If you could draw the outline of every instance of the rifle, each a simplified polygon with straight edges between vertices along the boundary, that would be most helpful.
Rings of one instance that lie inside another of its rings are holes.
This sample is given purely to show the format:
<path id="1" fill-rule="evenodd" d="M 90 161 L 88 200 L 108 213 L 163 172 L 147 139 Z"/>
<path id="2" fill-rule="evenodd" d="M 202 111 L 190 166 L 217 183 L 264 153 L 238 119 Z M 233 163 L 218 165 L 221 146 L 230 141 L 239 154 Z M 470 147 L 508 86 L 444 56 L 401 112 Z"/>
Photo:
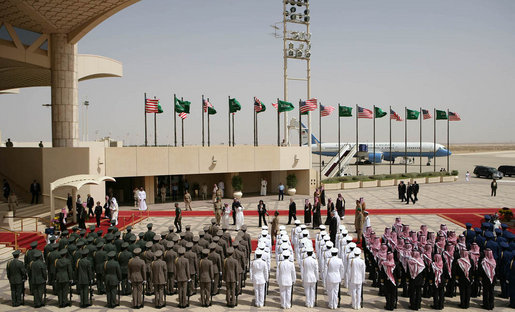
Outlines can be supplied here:
<path id="1" fill-rule="evenodd" d="M 71 305 L 73 294 L 72 287 L 73 283 L 71 280 L 69 283 L 69 288 L 70 302 L 69 304 Z"/>
<path id="2" fill-rule="evenodd" d="M 142 307 L 144 306 L 145 298 L 145 291 L 146 281 L 143 281 L 143 294 Z"/>
<path id="3" fill-rule="evenodd" d="M 118 282 L 117 287 L 117 306 L 121 305 L 120 304 L 120 292 L 121 294 L 120 286 L 120 282 Z"/>
<path id="4" fill-rule="evenodd" d="M 89 298 L 90 296 L 89 300 L 90 298 L 89 304 L 92 305 L 93 301 L 93 289 L 92 284 L 93 286 L 93 281 L 90 281 L 89 288 L 90 295 Z"/>
<path id="5" fill-rule="evenodd" d="M 341 298 L 341 283 L 339 283 L 338 286 L 338 303 L 337 308 L 340 308 Z"/>
<path id="6" fill-rule="evenodd" d="M 45 282 L 44 287 L 44 305 L 46 305 L 47 301 L 47 287 Z"/>
<path id="7" fill-rule="evenodd" d="M 212 279 L 211 284 L 210 299 L 209 306 L 211 306 L 212 302 L 213 295 L 214 285 L 214 279 L 213 281 Z"/>
<path id="8" fill-rule="evenodd" d="M 363 308 L 363 285 L 361 288 L 361 308 Z"/>
<path id="9" fill-rule="evenodd" d="M 238 298 L 239 294 L 238 287 L 238 283 L 236 280 L 236 284 L 235 299 L 236 299 L 235 302 L 235 306 L 239 305 L 238 304 Z"/>
<path id="10" fill-rule="evenodd" d="M 24 303 L 25 293 L 25 280 L 23 281 L 22 290 L 22 301 L 21 305 L 24 305 L 25 301 Z"/>
<path id="11" fill-rule="evenodd" d="M 222 286 L 222 279 L 223 275 L 222 274 L 224 273 L 220 272 L 219 273 L 219 277 L 218 288 L 221 288 Z"/>
<path id="12" fill-rule="evenodd" d="M 265 307 L 266 303 L 266 297 L 268 289 L 268 282 L 265 282 L 265 287 L 264 300 L 263 304 Z"/>
<path id="13" fill-rule="evenodd" d="M 317 294 L 318 284 L 318 280 L 315 284 L 315 299 L 314 306 L 317 306 Z"/>
<path id="14" fill-rule="evenodd" d="M 166 301 L 167 289 L 167 285 L 165 282 L 164 289 L 164 306 L 166 306 Z"/>
<path id="15" fill-rule="evenodd" d="M 294 285 L 292 282 L 291 292 L 291 296 L 290 300 L 291 298 L 290 303 L 290 308 L 293 304 L 293 295 Z"/>
<path id="16" fill-rule="evenodd" d="M 187 305 L 191 304 L 190 303 L 190 298 L 191 294 L 190 287 L 191 280 L 189 280 L 187 284 L 187 297 L 188 297 L 187 301 Z"/>

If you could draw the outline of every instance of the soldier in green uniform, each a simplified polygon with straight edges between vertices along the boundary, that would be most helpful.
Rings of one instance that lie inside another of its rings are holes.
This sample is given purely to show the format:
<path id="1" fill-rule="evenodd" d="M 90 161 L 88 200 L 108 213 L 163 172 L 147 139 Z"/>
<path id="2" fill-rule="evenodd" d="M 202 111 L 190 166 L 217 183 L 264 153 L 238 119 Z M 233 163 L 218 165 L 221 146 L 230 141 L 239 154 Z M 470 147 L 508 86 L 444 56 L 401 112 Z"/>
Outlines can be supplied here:
<path id="1" fill-rule="evenodd" d="M 196 294 L 196 286 L 198 274 L 198 259 L 196 254 L 192 251 L 193 243 L 191 242 L 187 242 L 186 245 L 186 250 L 185 257 L 189 260 L 190 268 L 190 278 L 192 281 L 189 286 L 189 289 L 191 295 Z"/>
<path id="2" fill-rule="evenodd" d="M 214 286 L 214 276 L 213 263 L 208 259 L 209 251 L 208 249 L 203 249 L 201 255 L 201 259 L 199 265 L 199 271 L 200 293 L 200 301 L 202 306 L 206 307 L 211 305 L 211 296 L 212 286 Z"/>
<path id="3" fill-rule="evenodd" d="M 168 228 L 169 232 L 166 236 L 166 239 L 170 241 L 172 241 L 174 237 L 177 237 L 177 235 L 178 234 L 174 233 L 174 226 L 169 226 Z"/>
<path id="4" fill-rule="evenodd" d="M 189 260 L 184 257 L 185 253 L 185 248 L 181 246 L 178 250 L 178 257 L 175 262 L 175 275 L 176 281 L 178 286 L 179 308 L 185 308 L 189 306 L 188 293 L 188 282 L 191 282 L 190 275 L 191 277 L 190 270 Z"/>
<path id="5" fill-rule="evenodd" d="M 111 251 L 107 254 L 108 260 L 104 264 L 104 271 L 106 287 L 107 299 L 107 308 L 113 308 L 119 305 L 117 298 L 117 294 L 119 283 L 122 277 L 121 273 L 121 269 L 119 263 L 114 259 L 116 255 L 116 251 Z"/>
<path id="6" fill-rule="evenodd" d="M 154 259 L 154 255 L 151 250 L 152 244 L 151 240 L 150 242 L 146 242 L 145 247 L 145 252 L 144 250 L 141 257 L 145 262 L 146 266 L 146 270 L 147 276 L 146 275 L 147 285 L 146 294 L 149 295 L 153 293 L 154 291 L 153 287 L 152 278 L 151 264 Z"/>
<path id="7" fill-rule="evenodd" d="M 121 237 L 121 232 L 118 231 L 114 233 L 115 238 L 114 242 L 113 242 L 116 248 L 116 252 L 118 253 L 121 252 L 122 249 L 121 246 L 124 242 L 120 237 Z"/>
<path id="8" fill-rule="evenodd" d="M 48 282 L 51 286 L 52 284 L 53 294 L 56 295 L 57 294 L 56 283 L 56 267 L 55 269 L 56 260 L 60 257 L 58 249 L 58 243 L 55 243 L 51 245 L 51 250 L 48 255 L 46 265 L 47 263 L 48 278 Z"/>
<path id="9" fill-rule="evenodd" d="M 95 225 L 90 225 L 89 229 L 90 231 L 87 235 L 88 238 L 91 237 L 94 239 L 98 237 L 98 235 L 95 231 L 96 228 Z"/>
<path id="10" fill-rule="evenodd" d="M 165 246 L 167 250 L 165 252 L 163 258 L 167 265 L 167 294 L 170 295 L 176 294 L 175 293 L 174 281 L 175 277 L 175 261 L 177 257 L 177 253 L 173 250 L 174 243 L 172 241 L 168 241 Z"/>
<path id="11" fill-rule="evenodd" d="M 227 250 L 228 257 L 224 260 L 223 275 L 223 279 L 226 284 L 226 301 L 228 307 L 234 307 L 237 305 L 236 298 L 236 292 L 238 280 L 238 269 L 239 265 L 237 260 L 233 256 L 234 248 L 230 246 Z"/>
<path id="12" fill-rule="evenodd" d="M 49 244 L 47 244 L 44 248 L 44 254 L 43 258 L 45 262 L 46 262 L 48 258 L 48 254 L 50 253 L 52 248 L 52 244 L 54 244 L 56 240 L 56 237 L 52 235 L 52 236 L 49 237 Z"/>
<path id="13" fill-rule="evenodd" d="M 29 265 L 34 259 L 33 253 L 37 250 L 38 242 L 36 241 L 34 241 L 30 243 L 30 249 L 25 252 L 24 261 L 25 267 L 28 274 L 30 280 L 30 276 L 31 272 L 29 268 Z M 32 286 L 30 282 L 29 284 L 29 289 L 31 295 L 32 293 Z"/>
<path id="14" fill-rule="evenodd" d="M 209 248 L 210 252 L 208 256 L 208 259 L 212 262 L 214 275 L 214 286 L 212 289 L 212 294 L 216 296 L 219 292 L 221 275 L 222 275 L 222 261 L 220 256 L 216 251 L 216 247 L 217 247 L 216 243 L 211 243 L 210 245 L 209 243 Z"/>
<path id="15" fill-rule="evenodd" d="M 136 248 L 140 248 L 139 247 L 136 242 L 137 240 L 137 238 L 134 234 L 129 240 L 129 247 L 128 245 L 127 250 L 133 254 L 133 252 Z"/>
<path id="16" fill-rule="evenodd" d="M 238 262 L 238 266 L 237 270 L 238 282 L 236 292 L 241 295 L 243 286 L 242 284 L 244 271 L 245 269 L 245 262 L 246 256 L 239 248 L 239 241 L 237 240 L 233 242 L 233 258 L 237 260 Z"/>
<path id="17" fill-rule="evenodd" d="M 104 251 L 106 251 L 106 253 L 113 251 L 116 253 L 116 247 L 113 242 L 115 238 L 115 236 L 111 233 L 109 233 L 105 235 L 104 238 L 106 240 L 106 244 L 104 246 Z"/>
<path id="18" fill-rule="evenodd" d="M 129 281 L 128 283 L 128 264 L 130 260 L 132 257 L 132 253 L 127 250 L 127 249 L 129 245 L 126 241 L 121 245 L 122 251 L 118 254 L 117 258 L 121 268 L 122 277 L 121 286 L 121 294 L 124 295 L 128 295 L 131 293 Z"/>
<path id="19" fill-rule="evenodd" d="M 69 300 L 70 291 L 70 287 L 73 282 L 73 273 L 71 261 L 68 258 L 68 252 L 66 248 L 59 251 L 60 258 L 55 261 L 56 279 L 56 287 L 58 298 L 58 303 L 60 308 L 71 306 L 71 302 Z"/>
<path id="20" fill-rule="evenodd" d="M 23 304 L 22 297 L 24 290 L 24 283 L 26 279 L 26 270 L 23 262 L 18 259 L 21 252 L 17 250 L 12 253 L 14 258 L 7 263 L 7 276 L 10 284 L 12 305 L 14 308 Z"/>
<path id="21" fill-rule="evenodd" d="M 167 265 L 162 259 L 163 252 L 161 250 L 157 250 L 154 255 L 155 255 L 156 260 L 153 261 L 151 266 L 155 297 L 155 308 L 161 308 L 166 305 L 165 298 L 165 288 L 167 280 Z"/>
<path id="22" fill-rule="evenodd" d="M 34 260 L 30 262 L 29 266 L 30 274 L 30 278 L 29 282 L 31 286 L 33 297 L 34 295 L 34 307 L 37 308 L 44 306 L 43 297 L 45 292 L 47 277 L 47 269 L 45 264 L 42 259 L 42 253 L 36 249 L 33 253 Z"/>
<path id="23" fill-rule="evenodd" d="M 80 252 L 82 257 L 76 261 L 76 275 L 77 291 L 80 297 L 80 307 L 83 308 L 93 305 L 89 300 L 90 294 L 90 286 L 93 282 L 94 276 L 91 263 L 88 257 L 89 250 L 86 248 L 80 249 Z"/>
<path id="24" fill-rule="evenodd" d="M 65 248 L 67 248 L 68 243 L 68 239 L 67 237 L 69 233 L 67 230 L 66 230 L 61 233 L 61 236 L 58 243 L 59 245 L 59 250 L 61 250 Z"/>
<path id="25" fill-rule="evenodd" d="M 98 237 L 94 239 L 94 244 L 97 245 L 98 245 L 99 242 L 101 242 L 105 244 L 105 240 L 103 236 L 102 237 L 103 233 L 103 229 L 102 231 L 101 229 L 96 232 L 98 235 Z"/>
<path id="26" fill-rule="evenodd" d="M 105 287 L 104 268 L 104 264 L 107 259 L 107 253 L 104 249 L 104 244 L 103 242 L 99 242 L 96 247 L 97 247 L 97 251 L 95 252 L 93 256 L 94 260 L 94 264 L 96 276 L 98 294 L 101 295 L 101 294 L 105 294 Z"/>
<path id="27" fill-rule="evenodd" d="M 141 248 L 137 248 L 133 250 L 134 256 L 129 262 L 128 267 L 128 278 L 131 284 L 132 288 L 132 300 L 133 308 L 139 309 L 139 308 L 143 307 L 143 286 L 146 282 L 146 265 L 144 261 L 140 258 Z"/>
<path id="28" fill-rule="evenodd" d="M 144 232 L 140 232 L 138 235 L 138 239 L 136 243 L 137 247 L 141 249 L 143 252 L 145 249 L 145 247 L 146 241 L 143 239 L 145 234 Z"/>
<path id="29" fill-rule="evenodd" d="M 136 235 L 130 231 L 132 231 L 132 226 L 127 226 L 126 231 L 126 232 L 123 236 L 123 241 L 130 243 L 132 237 L 136 237 Z"/>
<path id="30" fill-rule="evenodd" d="M 153 225 L 154 224 L 150 223 L 148 224 L 147 225 L 147 231 L 144 235 L 143 239 L 148 242 L 152 242 L 153 239 L 155 235 L 156 234 L 152 231 Z"/>

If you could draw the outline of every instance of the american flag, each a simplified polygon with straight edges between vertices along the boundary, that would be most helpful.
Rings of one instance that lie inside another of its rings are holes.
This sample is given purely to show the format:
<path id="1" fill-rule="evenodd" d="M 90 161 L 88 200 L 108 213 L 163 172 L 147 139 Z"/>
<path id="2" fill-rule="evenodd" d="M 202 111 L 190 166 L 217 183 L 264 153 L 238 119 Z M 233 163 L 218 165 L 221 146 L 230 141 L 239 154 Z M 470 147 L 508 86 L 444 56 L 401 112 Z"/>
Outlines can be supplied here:
<path id="1" fill-rule="evenodd" d="M 320 104 L 321 114 L 322 117 L 328 116 L 336 109 L 332 106 L 325 106 Z"/>
<path id="2" fill-rule="evenodd" d="M 397 114 L 394 110 L 390 109 L 390 119 L 396 120 L 397 121 L 401 121 L 403 120 L 400 115 Z"/>
<path id="3" fill-rule="evenodd" d="M 373 112 L 371 110 L 358 106 L 358 118 L 362 118 L 373 119 Z"/>
<path id="4" fill-rule="evenodd" d="M 301 101 L 300 104 L 300 112 L 302 113 L 306 113 L 309 111 L 313 111 L 317 109 L 317 101 L 316 97 L 305 101 Z"/>
<path id="5" fill-rule="evenodd" d="M 158 113 L 159 100 L 157 99 L 146 99 L 145 102 L 145 112 L 148 113 Z"/>
<path id="6" fill-rule="evenodd" d="M 262 109 L 263 108 L 262 103 L 257 97 L 254 97 L 254 108 L 255 112 L 260 112 Z"/>
<path id="7" fill-rule="evenodd" d="M 178 114 L 179 117 L 184 120 L 185 119 L 189 116 L 187 115 L 189 114 L 182 112 Z"/>
<path id="8" fill-rule="evenodd" d="M 206 99 L 204 99 L 203 102 L 203 106 L 204 112 L 207 112 L 209 107 L 213 107 L 211 103 Z"/>
<path id="9" fill-rule="evenodd" d="M 430 114 L 428 110 L 424 109 L 422 109 L 423 117 L 424 120 L 432 118 L 432 115 Z"/>
<path id="10" fill-rule="evenodd" d="M 461 119 L 458 114 L 453 112 L 449 111 L 448 115 L 449 119 L 449 121 L 461 121 Z"/>

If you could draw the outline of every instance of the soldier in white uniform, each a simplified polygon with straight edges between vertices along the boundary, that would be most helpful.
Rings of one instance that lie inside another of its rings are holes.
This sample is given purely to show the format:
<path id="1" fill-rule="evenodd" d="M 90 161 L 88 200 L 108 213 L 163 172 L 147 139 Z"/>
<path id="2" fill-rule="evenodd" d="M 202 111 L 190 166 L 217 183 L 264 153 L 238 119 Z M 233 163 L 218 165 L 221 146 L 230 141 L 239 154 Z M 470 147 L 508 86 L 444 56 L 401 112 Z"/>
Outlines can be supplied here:
<path id="1" fill-rule="evenodd" d="M 298 219 L 294 221 L 295 227 L 292 228 L 290 236 L 292 241 L 293 246 L 296 248 L 298 242 L 297 239 L 297 233 L 300 232 L 300 227 L 301 223 Z"/>
<path id="2" fill-rule="evenodd" d="M 318 254 L 320 251 L 320 244 L 323 240 L 323 237 L 328 234 L 327 233 L 325 230 L 325 225 L 320 225 L 319 230 L 320 228 L 320 232 L 316 234 L 315 239 L 315 252 Z"/>
<path id="3" fill-rule="evenodd" d="M 280 289 L 281 302 L 281 306 L 283 309 L 287 309 L 291 308 L 292 297 L 291 299 L 292 288 L 294 284 L 296 279 L 296 275 L 294 263 L 289 260 L 290 252 L 287 250 L 283 252 L 282 256 L 284 260 L 280 262 L 277 266 L 276 278 Z"/>
<path id="4" fill-rule="evenodd" d="M 262 251 L 262 255 L 261 257 L 267 264 L 268 270 L 270 270 L 270 251 L 266 249 L 266 246 L 264 242 L 259 242 L 258 245 L 258 250 L 260 250 Z"/>
<path id="5" fill-rule="evenodd" d="M 256 259 L 252 261 L 250 268 L 250 278 L 253 283 L 254 287 L 255 297 L 255 301 L 256 307 L 264 307 L 264 299 L 266 288 L 266 283 L 268 282 L 269 274 L 269 268 L 267 262 L 262 258 L 263 252 L 260 248 L 255 253 Z"/>
<path id="6" fill-rule="evenodd" d="M 359 309 L 361 306 L 361 300 L 362 286 L 365 280 L 365 264 L 364 260 L 360 258 L 361 252 L 360 248 L 355 248 L 353 252 L 355 257 L 350 260 L 349 267 L 348 287 L 351 297 L 351 304 L 354 309 Z"/>
<path id="7" fill-rule="evenodd" d="M 271 248 L 271 237 L 268 232 L 267 230 L 262 230 L 261 235 L 260 239 L 259 237 L 259 242 L 261 242 L 265 243 L 266 247 Z"/>
<path id="8" fill-rule="evenodd" d="M 327 241 L 325 245 L 325 250 L 322 250 L 320 255 L 319 256 L 322 260 L 322 269 L 321 273 L 324 278 L 325 276 L 327 271 L 327 267 L 328 261 L 332 256 L 332 252 L 331 251 L 334 246 L 332 242 L 331 241 Z M 326 286 L 326 279 L 322 278 L 324 289 Z"/>
<path id="9" fill-rule="evenodd" d="M 328 299 L 328 307 L 331 309 L 335 309 L 339 306 L 340 289 L 340 285 L 344 276 L 344 269 L 342 260 L 338 256 L 338 250 L 335 248 L 331 248 L 331 258 L 327 262 L 327 268 L 325 272 L 324 277 Z"/>
<path id="10" fill-rule="evenodd" d="M 313 254 L 313 249 L 312 245 L 308 245 L 305 247 L 306 253 L 306 257 L 302 260 L 301 265 L 301 280 L 302 278 L 306 299 L 306 307 L 313 308 L 315 304 L 315 294 L 319 277 L 318 262 Z"/>
<path id="11" fill-rule="evenodd" d="M 352 259 L 354 257 L 354 253 L 353 252 L 356 247 L 356 245 L 354 242 L 350 242 L 345 248 L 344 257 L 342 260 L 344 265 L 345 272 L 344 281 L 344 286 L 347 287 L 348 287 L 348 265 L 350 260 L 348 259 Z"/>

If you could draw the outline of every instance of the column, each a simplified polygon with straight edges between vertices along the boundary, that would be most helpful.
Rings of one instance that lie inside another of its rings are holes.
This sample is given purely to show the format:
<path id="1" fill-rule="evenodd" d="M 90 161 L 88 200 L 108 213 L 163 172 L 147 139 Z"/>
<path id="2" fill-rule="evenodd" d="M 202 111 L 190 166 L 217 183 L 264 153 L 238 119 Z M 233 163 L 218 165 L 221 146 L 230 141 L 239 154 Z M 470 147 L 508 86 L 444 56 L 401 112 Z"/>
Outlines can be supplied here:
<path id="1" fill-rule="evenodd" d="M 51 64 L 51 92 L 52 114 L 52 141 L 53 147 L 74 147 L 78 145 L 78 107 L 77 48 L 76 44 L 72 44 L 68 43 L 67 34 L 51 34 L 50 38 Z"/>

